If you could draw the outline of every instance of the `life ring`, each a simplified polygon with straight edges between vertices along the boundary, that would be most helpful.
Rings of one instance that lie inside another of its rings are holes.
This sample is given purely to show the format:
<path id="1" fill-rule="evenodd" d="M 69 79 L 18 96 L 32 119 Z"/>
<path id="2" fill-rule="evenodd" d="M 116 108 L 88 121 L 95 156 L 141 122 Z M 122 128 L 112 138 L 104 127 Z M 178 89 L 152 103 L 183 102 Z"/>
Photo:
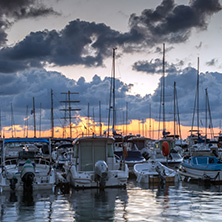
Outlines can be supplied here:
<path id="1" fill-rule="evenodd" d="M 124 143 L 123 146 L 123 152 L 124 158 L 127 158 L 128 156 L 127 148 L 127 144 Z"/>
<path id="2" fill-rule="evenodd" d="M 169 154 L 169 145 L 167 141 L 164 141 L 162 144 L 162 152 L 163 156 L 168 156 Z"/>

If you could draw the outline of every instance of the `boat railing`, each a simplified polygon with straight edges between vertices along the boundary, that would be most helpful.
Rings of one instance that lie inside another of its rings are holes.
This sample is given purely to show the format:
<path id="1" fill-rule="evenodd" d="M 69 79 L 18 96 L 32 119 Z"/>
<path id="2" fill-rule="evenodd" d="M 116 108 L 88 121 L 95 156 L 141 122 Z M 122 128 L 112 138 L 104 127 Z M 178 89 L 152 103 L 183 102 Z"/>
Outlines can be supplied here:
<path id="1" fill-rule="evenodd" d="M 19 160 L 18 158 L 14 158 L 12 159 L 8 159 L 4 161 L 3 165 L 7 166 L 10 165 L 16 165 L 20 162 L 17 160 Z M 43 158 L 35 158 L 34 161 L 35 164 L 50 165 L 51 165 L 50 161 Z"/>
<path id="2" fill-rule="evenodd" d="M 16 165 L 17 163 L 17 158 L 12 158 L 14 159 L 8 159 L 4 161 L 3 165 L 6 165 L 4 166 L 9 165 Z"/>
<path id="3" fill-rule="evenodd" d="M 51 165 L 50 161 L 43 158 L 35 158 L 34 160 L 35 164 L 47 165 Z"/>

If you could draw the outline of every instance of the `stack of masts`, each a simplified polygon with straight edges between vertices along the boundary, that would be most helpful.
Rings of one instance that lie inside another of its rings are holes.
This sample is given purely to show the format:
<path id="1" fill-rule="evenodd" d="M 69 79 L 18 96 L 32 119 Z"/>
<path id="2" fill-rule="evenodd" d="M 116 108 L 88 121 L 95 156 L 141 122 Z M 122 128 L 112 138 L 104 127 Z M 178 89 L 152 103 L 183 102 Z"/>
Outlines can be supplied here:
<path id="1" fill-rule="evenodd" d="M 72 138 L 72 119 L 77 117 L 72 117 L 72 112 L 75 111 L 79 111 L 82 109 L 73 109 L 71 106 L 72 103 L 78 103 L 81 101 L 77 101 L 71 100 L 71 95 L 76 94 L 80 94 L 76 92 L 72 92 L 68 91 L 69 92 L 64 92 L 60 93 L 63 94 L 67 95 L 68 99 L 69 100 L 61 101 L 59 102 L 64 103 L 68 105 L 68 108 L 60 109 L 62 111 L 68 112 L 69 114 L 69 115 L 67 118 L 66 116 L 61 118 L 64 119 L 66 121 L 68 118 L 69 120 L 69 124 L 70 134 L 70 138 Z"/>

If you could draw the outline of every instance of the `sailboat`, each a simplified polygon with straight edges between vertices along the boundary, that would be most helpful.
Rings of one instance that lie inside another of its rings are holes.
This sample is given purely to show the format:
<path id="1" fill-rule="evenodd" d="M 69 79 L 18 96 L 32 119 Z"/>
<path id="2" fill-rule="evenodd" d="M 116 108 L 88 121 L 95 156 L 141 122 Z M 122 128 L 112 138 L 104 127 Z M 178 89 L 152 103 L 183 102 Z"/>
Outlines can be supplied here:
<path id="1" fill-rule="evenodd" d="M 207 143 L 207 132 L 205 137 L 201 137 L 199 129 L 199 57 L 198 59 L 197 84 L 197 93 L 195 103 L 196 105 L 196 99 L 197 101 L 197 135 L 193 138 L 197 139 L 195 143 L 190 147 L 190 151 L 189 155 L 185 156 L 182 163 L 181 162 L 181 167 L 179 172 L 183 179 L 187 181 L 200 180 L 205 182 L 222 183 L 222 162 L 218 151 L 218 147 Z M 206 96 L 207 100 L 205 101 L 209 104 L 207 90 L 206 91 Z M 191 135 L 190 139 L 193 139 L 192 128 Z M 194 114 L 193 117 L 194 120 Z M 193 128 L 193 122 L 192 125 Z"/>
<path id="2" fill-rule="evenodd" d="M 109 106 L 108 127 L 108 137 L 109 135 L 109 130 L 111 115 L 111 109 L 113 113 L 112 122 L 112 135 L 115 140 L 114 147 L 114 151 L 115 155 L 119 158 L 120 161 L 124 161 L 128 166 L 129 170 L 129 173 L 132 174 L 133 172 L 133 168 L 134 164 L 139 163 L 145 162 L 146 161 L 144 157 L 142 155 L 140 151 L 141 150 L 136 149 L 133 147 L 128 146 L 128 140 L 133 136 L 129 135 L 124 136 L 122 135 L 117 133 L 116 126 L 116 114 L 115 93 L 115 56 L 116 48 L 113 48 L 113 52 L 112 73 L 111 80 L 110 95 Z"/>
<path id="3" fill-rule="evenodd" d="M 163 112 L 162 114 L 163 118 L 162 123 L 163 121 L 163 129 L 162 134 L 164 136 L 160 139 L 155 141 L 154 146 L 147 150 L 143 150 L 143 155 L 148 159 L 151 161 L 157 161 L 163 164 L 175 168 L 173 167 L 178 168 L 181 162 L 182 162 L 182 158 L 180 154 L 175 148 L 175 132 L 173 138 L 170 136 L 170 132 L 166 131 L 165 120 L 165 44 L 163 44 L 163 68 L 162 85 L 160 105 L 162 106 Z M 160 109 L 161 111 L 161 106 Z"/>

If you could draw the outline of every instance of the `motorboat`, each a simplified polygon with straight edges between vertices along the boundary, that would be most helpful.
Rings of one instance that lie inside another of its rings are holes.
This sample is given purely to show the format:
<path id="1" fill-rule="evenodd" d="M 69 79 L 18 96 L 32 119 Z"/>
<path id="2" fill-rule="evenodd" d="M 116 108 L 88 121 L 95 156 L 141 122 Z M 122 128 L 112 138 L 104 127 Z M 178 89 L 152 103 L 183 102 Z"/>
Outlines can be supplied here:
<path id="1" fill-rule="evenodd" d="M 207 151 L 192 152 L 192 156 L 188 156 L 184 158 L 183 162 L 181 163 L 181 167 L 179 172 L 185 181 L 198 181 L 196 180 L 207 182 L 217 183 L 222 184 L 222 160 L 218 158 L 216 153 L 215 152 Z"/>
<path id="2" fill-rule="evenodd" d="M 174 183 L 179 181 L 179 174 L 174 170 L 169 168 L 157 161 L 148 161 L 148 162 L 140 164 L 135 164 L 134 167 L 134 172 L 137 178 L 137 182 L 152 184 L 159 183 L 163 184 L 168 183 Z"/>
<path id="3" fill-rule="evenodd" d="M 10 190 L 14 191 L 19 190 L 28 190 L 30 191 L 35 190 L 50 189 L 54 189 L 55 185 L 55 172 L 51 163 L 49 159 L 44 157 L 41 150 L 37 151 L 38 149 L 37 144 L 35 147 L 35 141 L 39 145 L 41 142 L 46 143 L 46 139 L 30 139 L 26 138 L 24 139 L 5 139 L 3 143 L 2 156 L 2 166 L 0 176 L 0 191 Z M 16 143 L 16 148 L 12 151 L 13 148 Z M 13 143 L 13 146 L 8 144 Z M 26 144 L 32 144 L 29 146 Z M 50 147 L 49 150 L 50 153 Z"/>
<path id="4" fill-rule="evenodd" d="M 51 155 L 51 145 L 49 140 L 44 138 L 11 138 L 7 139 L 4 139 L 3 143 L 4 151 L 4 158 L 7 159 L 14 159 L 18 158 L 19 152 L 24 150 L 25 149 L 29 149 L 27 150 L 32 151 L 44 158 L 50 159 Z"/>
<path id="5" fill-rule="evenodd" d="M 66 144 L 62 144 L 56 147 L 55 148 L 52 152 L 52 160 L 53 160 L 55 164 L 54 164 L 57 169 L 63 169 L 63 165 L 69 160 L 70 160 L 70 156 L 67 156 L 67 152 L 68 153 L 72 150 L 73 146 L 72 143 L 64 143 Z"/>
<path id="6" fill-rule="evenodd" d="M 147 160 L 160 162 L 162 164 L 166 165 L 167 167 L 174 168 L 179 168 L 180 165 L 183 159 L 181 155 L 175 148 L 175 140 L 170 138 L 164 138 L 156 141 L 155 142 L 154 146 L 149 149 L 144 149 L 141 151 Z"/>
<path id="7" fill-rule="evenodd" d="M 120 160 L 123 160 L 123 158 L 125 162 L 128 166 L 130 175 L 131 174 L 133 174 L 133 168 L 135 164 L 140 163 L 146 162 L 146 160 L 143 156 L 141 152 L 141 150 L 145 145 L 145 141 L 146 141 L 144 137 L 138 137 L 131 135 L 127 136 L 121 137 L 115 137 L 114 150 L 115 155 L 117 155 Z"/>
<path id="8" fill-rule="evenodd" d="M 93 135 L 95 136 L 89 137 L 84 137 L 78 138 L 73 141 L 73 150 L 71 153 L 72 154 L 71 161 L 64 165 L 67 180 L 73 187 L 78 189 L 85 188 L 92 188 L 94 187 L 102 189 L 108 187 L 124 187 L 126 186 L 129 174 L 129 170 L 127 164 L 123 161 L 119 161 L 114 154 L 114 138 L 97 136 Z M 66 155 L 71 155 L 69 153 Z"/>

